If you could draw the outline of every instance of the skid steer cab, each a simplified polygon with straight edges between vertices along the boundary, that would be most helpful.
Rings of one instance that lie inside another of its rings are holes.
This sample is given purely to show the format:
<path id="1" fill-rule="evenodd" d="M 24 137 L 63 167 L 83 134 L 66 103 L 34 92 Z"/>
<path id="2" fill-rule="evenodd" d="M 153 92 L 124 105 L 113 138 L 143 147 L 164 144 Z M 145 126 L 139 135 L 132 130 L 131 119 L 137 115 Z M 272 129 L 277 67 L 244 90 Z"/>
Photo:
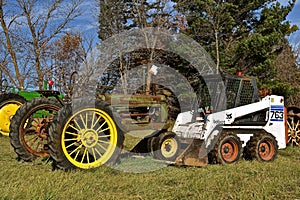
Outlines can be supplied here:
<path id="1" fill-rule="evenodd" d="M 180 142 L 187 146 L 180 155 L 176 158 L 175 163 L 181 165 L 203 166 L 209 163 L 214 163 L 227 164 L 236 162 L 243 157 L 248 160 L 272 161 L 276 158 L 278 150 L 286 147 L 285 120 L 284 97 L 272 95 L 263 98 L 258 102 L 214 113 L 207 116 L 206 120 L 200 120 L 192 122 L 193 116 L 193 112 L 187 112 L 179 114 L 172 131 L 180 138 Z"/>

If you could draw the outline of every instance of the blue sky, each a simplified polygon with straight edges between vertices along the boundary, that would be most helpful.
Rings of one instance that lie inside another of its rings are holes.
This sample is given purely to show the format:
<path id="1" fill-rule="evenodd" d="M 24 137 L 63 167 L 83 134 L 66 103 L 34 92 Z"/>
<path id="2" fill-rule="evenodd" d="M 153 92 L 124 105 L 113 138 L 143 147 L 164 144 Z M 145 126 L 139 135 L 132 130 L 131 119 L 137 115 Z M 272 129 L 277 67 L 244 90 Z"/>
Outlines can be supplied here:
<path id="1" fill-rule="evenodd" d="M 98 13 L 96 1 L 94 0 L 85 0 L 84 2 L 83 0 L 83 5 L 81 6 L 82 10 L 82 16 L 79 17 L 72 25 L 76 27 L 75 29 L 78 29 L 79 31 L 83 31 L 89 35 L 89 36 L 94 35 L 96 39 L 97 37 L 97 17 Z M 290 14 L 288 15 L 287 20 L 291 22 L 291 24 L 296 24 L 300 29 L 300 0 L 296 0 L 296 4 L 294 8 Z M 290 36 L 289 38 L 290 42 L 294 45 L 300 45 L 300 30 Z M 282 5 L 286 5 L 288 2 L 288 0 L 278 0 Z"/>
<path id="2" fill-rule="evenodd" d="M 288 15 L 287 20 L 289 20 L 292 24 L 296 24 L 299 28 L 300 29 L 300 0 L 297 0 L 296 3 L 296 4 L 291 13 Z M 300 45 L 300 30 L 298 30 L 297 32 L 292 35 L 291 35 L 289 39 L 292 44 Z M 289 1 L 285 0 L 280 0 L 281 3 L 286 3 Z"/>

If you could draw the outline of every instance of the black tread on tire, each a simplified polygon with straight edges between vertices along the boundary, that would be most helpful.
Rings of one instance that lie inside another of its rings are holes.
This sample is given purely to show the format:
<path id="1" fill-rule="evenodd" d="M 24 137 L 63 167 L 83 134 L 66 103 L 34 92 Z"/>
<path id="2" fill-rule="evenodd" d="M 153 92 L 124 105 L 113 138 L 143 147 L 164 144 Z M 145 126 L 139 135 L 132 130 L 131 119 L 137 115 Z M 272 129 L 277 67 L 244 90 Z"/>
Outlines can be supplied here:
<path id="1" fill-rule="evenodd" d="M 229 164 L 237 162 L 241 157 L 242 155 L 242 144 L 239 138 L 235 133 L 228 131 L 223 131 L 220 136 L 218 135 L 214 137 L 219 137 L 212 150 L 208 155 L 209 159 L 209 162 L 213 164 Z"/>
<path id="2" fill-rule="evenodd" d="M 268 133 L 262 132 L 249 137 L 251 138 L 250 139 L 247 143 L 245 148 L 244 149 L 244 158 L 247 160 L 256 160 L 264 162 L 269 162 L 274 161 L 277 156 L 278 152 L 278 145 L 276 140 L 274 136 Z"/>
<path id="3" fill-rule="evenodd" d="M 10 142 L 15 152 L 18 156 L 18 160 L 23 160 L 29 162 L 34 161 L 38 157 L 45 156 L 49 156 L 47 148 L 47 143 L 48 129 L 51 122 L 54 116 L 57 112 L 62 106 L 60 102 L 55 99 L 47 98 L 35 98 L 30 101 L 23 104 L 18 110 L 14 116 L 11 121 L 10 130 Z M 37 117 L 38 113 L 44 112 L 48 111 L 49 116 Z M 39 145 L 39 149 L 35 148 L 36 146 L 29 144 L 33 141 Z M 26 138 L 29 137 L 30 141 Z"/>

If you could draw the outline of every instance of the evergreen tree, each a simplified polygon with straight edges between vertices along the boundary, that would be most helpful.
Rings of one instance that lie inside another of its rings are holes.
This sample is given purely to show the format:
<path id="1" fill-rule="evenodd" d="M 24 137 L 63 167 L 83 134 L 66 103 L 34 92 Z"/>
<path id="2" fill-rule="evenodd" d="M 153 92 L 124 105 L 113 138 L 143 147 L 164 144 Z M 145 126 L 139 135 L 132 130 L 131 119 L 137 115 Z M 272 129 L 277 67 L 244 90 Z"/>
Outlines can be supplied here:
<path id="1" fill-rule="evenodd" d="M 186 17 L 187 25 L 186 34 L 192 37 L 204 47 L 213 57 L 220 68 L 228 73 L 235 73 L 241 70 L 244 74 L 256 76 L 261 84 L 263 83 L 272 84 L 272 81 L 276 74 L 276 68 L 274 61 L 279 53 L 281 52 L 284 46 L 285 37 L 297 30 L 297 26 L 291 26 L 286 17 L 294 6 L 295 0 L 290 1 L 287 6 L 282 6 L 275 0 L 255 0 L 250 1 L 240 0 L 193 0 L 188 2 L 179 0 L 175 0 L 178 10 Z"/>

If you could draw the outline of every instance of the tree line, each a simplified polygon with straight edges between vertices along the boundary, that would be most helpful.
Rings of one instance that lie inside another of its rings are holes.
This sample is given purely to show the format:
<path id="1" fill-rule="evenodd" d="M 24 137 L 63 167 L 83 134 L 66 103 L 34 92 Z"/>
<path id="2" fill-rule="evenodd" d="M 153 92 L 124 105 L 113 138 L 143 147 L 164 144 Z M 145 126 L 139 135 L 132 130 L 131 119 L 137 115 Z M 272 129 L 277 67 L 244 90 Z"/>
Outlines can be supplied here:
<path id="1" fill-rule="evenodd" d="M 207 52 L 211 55 L 218 69 L 225 74 L 235 74 L 239 71 L 248 76 L 253 76 L 257 78 L 260 88 L 267 88 L 272 90 L 274 94 L 285 96 L 290 104 L 300 104 L 298 80 L 299 72 L 296 55 L 286 38 L 299 28 L 285 19 L 293 8 L 297 0 L 290 0 L 285 6 L 274 0 L 192 0 L 188 1 L 180 0 L 128 0 L 124 1 L 112 0 L 94 0 L 99 8 L 98 19 L 99 24 L 98 35 L 100 42 L 116 34 L 137 28 L 160 27 L 178 33 L 186 34 L 204 47 Z M 77 0 L 72 1 L 60 0 L 43 1 L 35 0 L 15 0 L 13 4 L 0 0 L 0 22 L 2 30 L 0 37 L 1 46 L 0 61 L 2 76 L 8 77 L 15 86 L 21 88 L 26 87 L 26 84 L 33 82 L 41 88 L 43 83 L 47 76 L 55 76 L 59 80 L 63 80 L 86 59 L 91 42 L 88 49 L 82 44 L 84 40 L 81 34 L 67 31 L 71 22 L 80 16 L 80 6 L 83 1 Z M 123 84 L 122 93 L 127 93 L 128 71 L 135 66 L 145 65 L 148 71 L 154 61 L 163 63 L 173 67 L 192 80 L 196 78 L 190 65 L 176 55 L 148 48 L 140 51 L 120 54 L 109 70 L 108 75 L 103 79 L 118 80 Z M 148 83 L 144 93 L 149 93 L 151 89 Z M 112 84 L 110 80 L 102 80 L 107 84 Z M 145 78 L 150 81 L 151 76 Z M 43 12 L 37 12 L 42 8 Z"/>

